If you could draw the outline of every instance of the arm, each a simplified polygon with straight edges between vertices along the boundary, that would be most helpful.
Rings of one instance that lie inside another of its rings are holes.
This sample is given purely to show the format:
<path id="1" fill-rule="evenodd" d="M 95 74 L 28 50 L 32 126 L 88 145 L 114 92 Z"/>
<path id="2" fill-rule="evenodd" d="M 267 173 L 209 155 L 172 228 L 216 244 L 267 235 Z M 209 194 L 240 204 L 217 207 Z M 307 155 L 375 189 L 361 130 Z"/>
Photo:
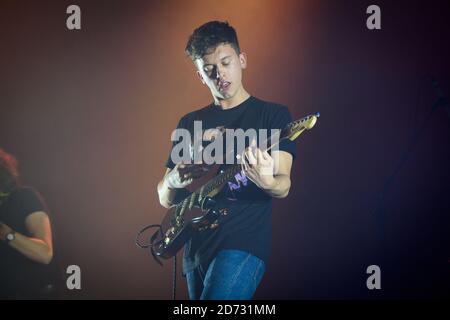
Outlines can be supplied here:
<path id="1" fill-rule="evenodd" d="M 261 189 L 274 198 L 286 198 L 290 190 L 291 182 L 290 176 L 293 158 L 290 153 L 283 151 L 273 151 L 271 156 L 266 152 L 256 149 L 252 152 L 250 148 L 246 152 L 246 156 L 249 161 L 244 162 L 244 170 L 248 178 L 254 182 Z"/>
<path id="2" fill-rule="evenodd" d="M 293 158 L 291 154 L 287 152 L 283 151 L 274 151 L 272 154 L 275 164 L 275 171 L 273 176 L 269 176 L 269 182 L 263 188 L 263 190 L 273 197 L 276 198 L 284 198 L 288 196 L 291 185 L 291 181 L 290 176 Z"/>
<path id="3" fill-rule="evenodd" d="M 33 261 L 44 264 L 49 264 L 53 257 L 52 235 L 50 221 L 48 215 L 42 211 L 37 211 L 27 216 L 25 223 L 27 229 L 33 237 L 28 237 L 17 232 L 15 234 L 15 239 L 8 243 L 11 247 Z M 10 227 L 5 224 L 0 224 L 0 239 L 4 241 L 7 234 L 13 231 Z"/>
<path id="4" fill-rule="evenodd" d="M 174 201 L 177 191 L 177 189 L 171 188 L 169 184 L 167 179 L 167 175 L 173 170 L 168 168 L 167 169 L 162 180 L 158 183 L 157 189 L 160 203 L 163 207 L 168 208 L 173 204 L 173 199 Z"/>

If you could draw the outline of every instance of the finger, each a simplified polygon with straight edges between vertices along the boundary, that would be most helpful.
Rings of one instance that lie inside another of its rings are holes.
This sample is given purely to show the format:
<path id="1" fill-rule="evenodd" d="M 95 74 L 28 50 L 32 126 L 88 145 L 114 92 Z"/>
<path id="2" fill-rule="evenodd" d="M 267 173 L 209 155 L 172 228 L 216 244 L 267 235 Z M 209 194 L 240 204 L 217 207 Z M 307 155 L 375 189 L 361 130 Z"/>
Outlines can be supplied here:
<path id="1" fill-rule="evenodd" d="M 246 159 L 245 155 L 242 159 L 242 166 L 244 169 L 244 171 L 248 171 L 249 169 L 249 167 L 246 160 Z"/>
<path id="2" fill-rule="evenodd" d="M 251 150 L 248 150 L 248 152 L 246 154 L 250 165 L 254 165 L 258 162 L 255 160 L 257 160 L 254 154 Z"/>
<path id="3" fill-rule="evenodd" d="M 266 162 L 264 157 L 263 156 L 263 152 L 259 149 L 257 149 L 257 158 L 258 164 L 264 164 Z"/>
<path id="4" fill-rule="evenodd" d="M 189 179 L 188 179 L 184 181 L 183 181 L 182 185 L 184 186 L 182 187 L 185 187 L 192 183 L 193 181 L 193 179 L 191 178 Z"/>
<path id="5" fill-rule="evenodd" d="M 258 150 L 257 146 L 256 139 L 253 139 L 251 147 L 251 150 L 256 160 L 257 156 L 257 148 Z"/>
<path id="6" fill-rule="evenodd" d="M 251 141 L 250 145 L 248 149 L 250 149 L 250 150 L 255 158 L 256 160 L 256 155 L 257 143 L 255 138 L 254 137 Z"/>
<path id="7" fill-rule="evenodd" d="M 246 149 L 245 151 L 244 149 L 242 160 L 242 162 L 244 162 L 248 163 L 249 156 L 248 155 L 248 149 Z"/>
<path id="8" fill-rule="evenodd" d="M 244 154 L 244 159 L 243 159 L 245 162 L 247 167 L 250 167 L 251 163 L 250 162 L 250 149 L 247 149 Z"/>

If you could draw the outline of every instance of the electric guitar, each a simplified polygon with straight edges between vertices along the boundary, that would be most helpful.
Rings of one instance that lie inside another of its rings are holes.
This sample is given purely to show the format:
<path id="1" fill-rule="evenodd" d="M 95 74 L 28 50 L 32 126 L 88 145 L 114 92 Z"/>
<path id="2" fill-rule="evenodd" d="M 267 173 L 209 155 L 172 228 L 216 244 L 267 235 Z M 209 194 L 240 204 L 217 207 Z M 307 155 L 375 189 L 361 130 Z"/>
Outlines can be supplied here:
<path id="1" fill-rule="evenodd" d="M 219 172 L 212 170 L 214 176 L 210 178 L 204 183 L 197 187 L 184 199 L 169 209 L 157 231 L 153 235 L 150 240 L 151 244 L 151 252 L 155 258 L 160 257 L 167 259 L 176 255 L 177 253 L 192 236 L 195 232 L 199 232 L 209 229 L 213 229 L 219 226 L 221 218 L 228 213 L 226 208 L 217 208 L 213 197 L 218 194 L 226 183 L 233 179 L 236 174 L 242 171 L 241 164 L 234 164 L 224 170 Z M 294 140 L 302 133 L 306 130 L 313 128 L 320 114 L 313 114 L 292 122 L 279 132 L 278 142 L 270 145 L 266 150 L 273 148 L 276 144 L 285 139 Z M 268 139 L 266 143 L 271 141 L 274 139 Z M 218 168 L 221 165 L 214 165 Z"/>

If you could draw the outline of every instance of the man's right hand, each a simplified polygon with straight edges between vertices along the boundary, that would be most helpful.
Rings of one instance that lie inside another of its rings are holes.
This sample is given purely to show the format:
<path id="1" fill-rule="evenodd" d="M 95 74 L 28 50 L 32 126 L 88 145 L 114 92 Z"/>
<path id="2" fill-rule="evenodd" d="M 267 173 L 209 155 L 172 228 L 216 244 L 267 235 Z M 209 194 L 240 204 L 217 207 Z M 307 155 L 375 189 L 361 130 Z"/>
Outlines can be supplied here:
<path id="1" fill-rule="evenodd" d="M 198 178 L 206 174 L 209 170 L 209 166 L 204 164 L 177 164 L 164 178 L 167 185 L 171 189 L 175 189 L 184 188 L 191 184 L 193 180 Z"/>

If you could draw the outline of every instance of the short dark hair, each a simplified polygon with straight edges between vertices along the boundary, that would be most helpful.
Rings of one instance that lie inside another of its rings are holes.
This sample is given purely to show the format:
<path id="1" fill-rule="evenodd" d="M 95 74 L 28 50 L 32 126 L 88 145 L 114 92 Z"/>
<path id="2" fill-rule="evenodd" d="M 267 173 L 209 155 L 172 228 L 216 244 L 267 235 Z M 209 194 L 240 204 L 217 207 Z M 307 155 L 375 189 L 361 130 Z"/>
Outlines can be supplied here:
<path id="1" fill-rule="evenodd" d="M 226 22 L 216 21 L 210 21 L 195 29 L 191 36 L 189 38 L 185 50 L 188 56 L 193 60 L 201 58 L 206 54 L 210 53 L 218 46 L 223 43 L 230 44 L 235 50 L 237 54 L 240 54 L 240 49 L 235 29 Z"/>
<path id="2" fill-rule="evenodd" d="M 4 192 L 7 193 L 12 191 L 18 188 L 20 184 L 19 178 L 18 167 L 17 161 L 14 156 L 11 155 L 2 149 L 0 147 L 0 193 Z"/>

